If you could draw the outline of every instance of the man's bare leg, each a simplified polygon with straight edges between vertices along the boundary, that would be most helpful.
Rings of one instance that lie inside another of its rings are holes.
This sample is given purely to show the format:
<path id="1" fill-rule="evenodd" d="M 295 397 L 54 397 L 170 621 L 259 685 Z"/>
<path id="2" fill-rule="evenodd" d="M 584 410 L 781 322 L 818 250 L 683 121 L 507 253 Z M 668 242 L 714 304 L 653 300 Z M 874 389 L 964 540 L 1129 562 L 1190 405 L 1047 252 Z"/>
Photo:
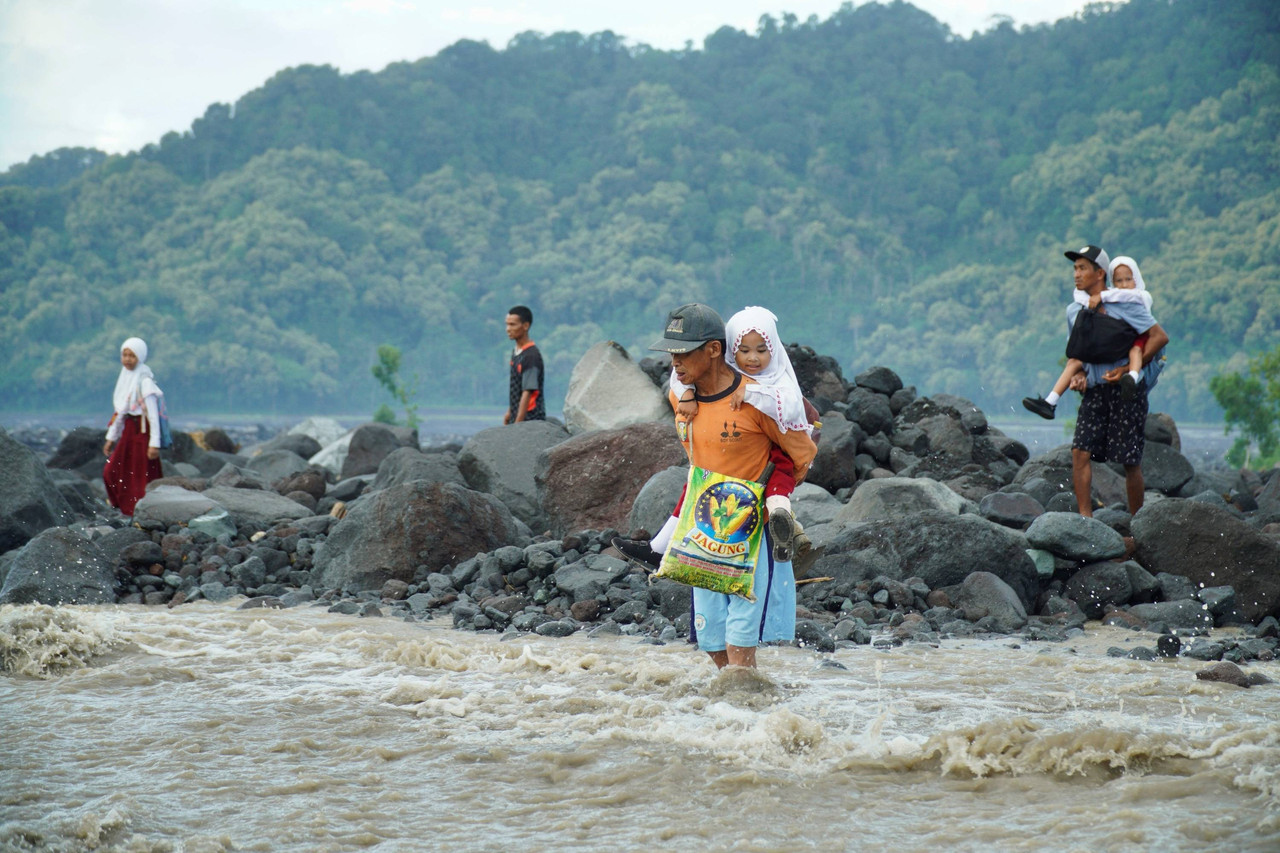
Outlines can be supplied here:
<path id="1" fill-rule="evenodd" d="M 1091 452 L 1073 447 L 1072 452 L 1072 479 L 1079 512 L 1082 516 L 1092 517 L 1092 508 L 1091 485 L 1092 478 L 1091 461 Z"/>
<path id="2" fill-rule="evenodd" d="M 1136 514 L 1143 506 L 1145 495 L 1145 480 L 1140 465 L 1125 465 L 1125 475 L 1127 499 L 1130 515 Z"/>
<path id="3" fill-rule="evenodd" d="M 756 648 L 735 646 L 730 644 L 724 651 L 708 652 L 709 656 L 719 669 L 729 665 L 756 668 Z"/>

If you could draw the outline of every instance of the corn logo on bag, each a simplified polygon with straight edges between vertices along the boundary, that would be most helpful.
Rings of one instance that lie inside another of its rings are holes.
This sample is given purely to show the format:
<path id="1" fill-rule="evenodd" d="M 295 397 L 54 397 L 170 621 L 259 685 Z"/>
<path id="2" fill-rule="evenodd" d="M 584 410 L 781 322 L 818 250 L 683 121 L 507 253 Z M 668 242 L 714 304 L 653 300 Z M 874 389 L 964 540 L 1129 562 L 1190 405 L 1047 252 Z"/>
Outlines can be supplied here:
<path id="1" fill-rule="evenodd" d="M 677 526 L 656 575 L 715 592 L 738 595 L 752 602 L 755 570 L 764 534 L 763 511 L 764 484 L 726 476 L 695 466 L 690 467 L 686 497 Z"/>

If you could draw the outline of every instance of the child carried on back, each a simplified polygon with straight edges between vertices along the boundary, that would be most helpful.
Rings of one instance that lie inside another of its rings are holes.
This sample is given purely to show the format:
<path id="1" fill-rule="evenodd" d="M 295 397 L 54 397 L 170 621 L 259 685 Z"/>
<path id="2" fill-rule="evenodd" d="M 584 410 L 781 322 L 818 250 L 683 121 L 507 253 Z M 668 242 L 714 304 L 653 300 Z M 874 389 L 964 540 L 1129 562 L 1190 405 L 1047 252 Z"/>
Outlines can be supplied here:
<path id="1" fill-rule="evenodd" d="M 1108 274 L 1112 286 L 1093 296 L 1081 290 L 1074 290 L 1073 299 L 1085 308 L 1096 310 L 1102 303 L 1142 302 L 1149 311 L 1152 304 L 1152 296 L 1147 290 L 1136 260 L 1121 255 L 1110 262 Z M 1073 376 L 1084 370 L 1084 362 L 1070 357 L 1051 391 L 1045 398 L 1023 398 L 1024 408 L 1046 419 L 1054 419 L 1056 404 L 1067 389 Z M 1128 353 L 1129 369 L 1120 379 L 1122 398 L 1127 401 L 1137 394 L 1138 384 L 1144 377 L 1143 352 L 1149 336 L 1137 335 Z M 1162 365 L 1153 359 L 1146 372 L 1148 391 L 1153 385 Z"/>
<path id="2" fill-rule="evenodd" d="M 794 369 L 777 333 L 775 315 L 765 307 L 749 306 L 733 315 L 725 324 L 727 343 L 725 359 L 732 368 L 755 381 L 741 384 L 730 399 L 731 409 L 736 410 L 744 403 L 773 418 L 783 433 L 801 429 L 812 436 L 813 430 Z M 769 456 L 774 469 L 766 481 L 765 504 L 769 519 L 769 530 L 774 542 L 774 560 L 785 562 L 808 551 L 811 543 L 792 512 L 790 497 L 796 485 L 793 460 L 775 446 Z M 626 556 L 656 567 L 667 547 L 678 520 L 683 495 L 673 514 L 654 538 L 648 541 L 617 538 L 612 544 Z M 695 418 L 698 409 L 693 388 L 679 383 L 673 370 L 670 380 L 671 391 L 679 401 L 676 414 L 687 419 Z"/>

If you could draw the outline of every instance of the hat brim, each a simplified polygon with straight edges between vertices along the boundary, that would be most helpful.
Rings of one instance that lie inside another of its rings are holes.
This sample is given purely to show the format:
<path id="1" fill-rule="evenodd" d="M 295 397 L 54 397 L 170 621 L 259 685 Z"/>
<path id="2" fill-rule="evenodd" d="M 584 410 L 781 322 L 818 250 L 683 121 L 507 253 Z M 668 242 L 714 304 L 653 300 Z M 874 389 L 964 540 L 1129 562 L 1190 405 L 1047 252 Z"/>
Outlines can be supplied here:
<path id="1" fill-rule="evenodd" d="M 1091 260 L 1086 256 L 1074 251 L 1065 251 L 1064 256 L 1068 259 L 1073 261 L 1080 259 Z"/>
<path id="2" fill-rule="evenodd" d="M 706 341 L 686 341 L 663 338 L 653 343 L 648 349 L 651 351 L 657 351 L 666 352 L 672 354 L 684 354 L 700 348 L 708 342 Z"/>

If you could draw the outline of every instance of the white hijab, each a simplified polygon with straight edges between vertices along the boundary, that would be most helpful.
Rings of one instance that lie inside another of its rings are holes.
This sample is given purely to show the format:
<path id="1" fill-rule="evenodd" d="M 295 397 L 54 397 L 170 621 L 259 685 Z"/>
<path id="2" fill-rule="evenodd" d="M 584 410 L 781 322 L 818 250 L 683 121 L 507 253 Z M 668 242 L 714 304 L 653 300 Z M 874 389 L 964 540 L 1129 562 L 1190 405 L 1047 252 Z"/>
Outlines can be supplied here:
<path id="1" fill-rule="evenodd" d="M 113 394 L 114 409 L 117 414 L 124 415 L 141 408 L 141 399 L 147 396 L 160 394 L 160 390 L 154 379 L 153 372 L 145 363 L 148 353 L 148 347 L 142 339 L 133 336 L 121 344 L 121 352 L 128 348 L 137 356 L 138 362 L 132 371 L 122 365 Z"/>
<path id="2" fill-rule="evenodd" d="M 1107 279 L 1108 287 L 1114 287 L 1113 280 L 1115 270 L 1120 266 L 1126 266 L 1131 269 L 1135 285 L 1134 289 L 1140 291 L 1146 291 L 1144 280 L 1137 264 L 1131 257 L 1125 256 L 1119 256 L 1112 260 L 1109 265 L 1107 273 Z"/>
<path id="3" fill-rule="evenodd" d="M 746 401 L 774 419 L 783 431 L 803 431 L 811 434 L 812 426 L 806 418 L 802 393 L 793 367 L 776 329 L 777 318 L 770 310 L 758 306 L 749 306 L 734 314 L 726 323 L 727 348 L 725 358 L 730 367 L 737 370 L 734 354 L 746 334 L 754 331 L 762 337 L 770 353 L 771 359 L 767 367 L 760 373 L 752 377 L 757 384 L 747 386 Z"/>

